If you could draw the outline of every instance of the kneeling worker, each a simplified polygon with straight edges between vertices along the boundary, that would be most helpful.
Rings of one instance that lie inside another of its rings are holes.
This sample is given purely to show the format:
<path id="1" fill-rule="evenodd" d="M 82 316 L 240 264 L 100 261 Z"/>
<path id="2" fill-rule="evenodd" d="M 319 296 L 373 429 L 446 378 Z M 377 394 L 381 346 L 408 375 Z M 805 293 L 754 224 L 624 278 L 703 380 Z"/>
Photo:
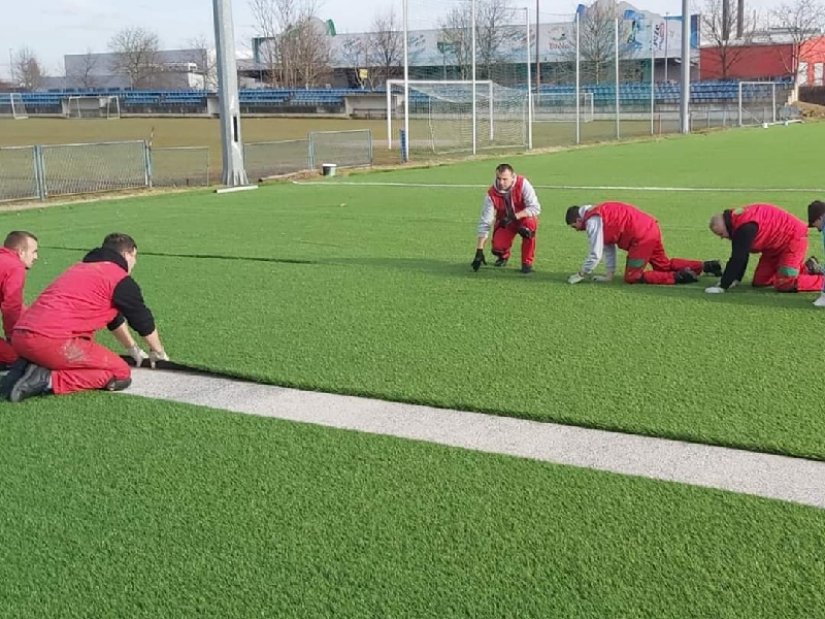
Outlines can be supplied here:
<path id="1" fill-rule="evenodd" d="M 50 393 L 67 394 L 79 391 L 100 389 L 115 391 L 127 388 L 131 383 L 131 370 L 122 358 L 94 341 L 94 332 L 106 326 L 138 364 L 148 355 L 136 344 L 129 330 L 129 325 L 143 337 L 150 350 L 148 357 L 153 367 L 156 361 L 168 359 L 156 329 L 153 315 L 144 302 L 140 288 L 130 275 L 137 261 L 137 245 L 129 235 L 114 233 L 105 238 L 101 247 L 90 251 L 81 262 L 69 268 L 44 290 L 16 324 L 12 336 L 12 345 L 20 358 L 0 385 L 0 395 L 16 403 L 28 397 Z"/>

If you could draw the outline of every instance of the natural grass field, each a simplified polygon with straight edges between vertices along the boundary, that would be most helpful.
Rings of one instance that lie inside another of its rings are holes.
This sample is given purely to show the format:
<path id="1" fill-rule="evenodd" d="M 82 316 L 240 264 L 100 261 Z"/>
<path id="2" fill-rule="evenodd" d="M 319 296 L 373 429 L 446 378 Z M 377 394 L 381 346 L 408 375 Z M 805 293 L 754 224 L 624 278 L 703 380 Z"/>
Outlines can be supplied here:
<path id="1" fill-rule="evenodd" d="M 151 140 L 154 147 L 199 146 L 208 147 L 213 179 L 221 170 L 221 150 L 219 120 L 210 118 L 174 117 L 147 118 L 131 117 L 116 120 L 44 118 L 31 118 L 24 120 L 0 119 L 0 146 L 11 146 L 129 140 Z M 361 120 L 341 118 L 271 118 L 253 117 L 242 119 L 242 139 L 246 142 L 258 142 L 306 138 L 309 131 L 337 131 L 359 129 L 371 129 L 374 142 L 374 158 L 377 165 L 398 163 L 399 159 L 397 132 L 401 125 L 395 122 L 395 150 L 388 150 L 386 142 L 387 134 L 386 120 Z M 571 123 L 536 123 L 534 130 L 534 144 L 537 148 L 570 145 L 575 144 L 575 125 Z M 582 141 L 587 142 L 615 139 L 615 123 L 607 121 L 582 123 Z M 622 121 L 622 137 L 650 135 L 650 121 Z M 429 129 L 422 123 L 413 122 L 410 131 L 417 140 L 429 135 Z M 674 131 L 670 124 L 656 125 L 656 131 Z M 429 158 L 435 156 L 423 152 L 414 154 L 420 158 Z"/>
<path id="2" fill-rule="evenodd" d="M 272 383 L 594 426 L 824 459 L 825 430 L 817 382 L 822 314 L 809 305 L 815 294 L 785 295 L 741 288 L 715 298 L 703 293 L 704 283 L 674 288 L 565 283 L 586 255 L 586 238 L 561 225 L 567 205 L 615 198 L 631 201 L 660 218 L 669 252 L 687 257 L 726 258 L 729 246 L 706 230 L 710 213 L 756 200 L 773 201 L 801 215 L 814 194 L 780 190 L 821 186 L 816 157 L 825 126 L 814 124 L 601 147 L 512 160 L 536 184 L 543 204 L 536 273 L 525 278 L 514 268 L 471 271 L 477 213 L 495 161 L 478 161 L 429 169 L 353 175 L 320 185 L 278 184 L 234 195 L 200 192 L 79 204 L 0 214 L 1 229 L 29 228 L 42 238 L 41 262 L 30 272 L 29 298 L 113 229 L 132 233 L 141 245 L 136 274 L 174 360 Z M 731 494 L 139 399 L 122 395 L 85 394 L 0 407 L 0 616 L 581 617 L 823 617 L 823 511 Z M 550 185 L 716 188 L 712 191 L 549 189 Z M 819 239 L 812 233 L 812 251 L 821 255 Z"/>

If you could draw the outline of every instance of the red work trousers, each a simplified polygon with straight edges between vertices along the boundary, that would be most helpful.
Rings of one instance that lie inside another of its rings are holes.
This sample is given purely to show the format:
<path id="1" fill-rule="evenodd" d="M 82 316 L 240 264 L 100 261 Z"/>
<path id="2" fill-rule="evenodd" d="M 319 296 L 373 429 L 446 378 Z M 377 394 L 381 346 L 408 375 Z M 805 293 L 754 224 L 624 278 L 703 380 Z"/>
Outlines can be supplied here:
<path id="1" fill-rule="evenodd" d="M 0 364 L 11 365 L 18 359 L 18 355 L 8 341 L 4 339 L 0 338 Z"/>
<path id="2" fill-rule="evenodd" d="M 496 227 L 492 240 L 492 253 L 497 256 L 504 259 L 509 259 L 511 252 L 511 248 L 515 237 L 518 233 L 519 228 L 525 227 L 532 231 L 533 235 L 528 239 L 522 238 L 521 249 L 521 263 L 532 266 L 534 260 L 536 243 L 536 233 L 538 222 L 537 217 L 528 217 L 523 219 L 514 221 L 505 227 Z"/>
<path id="3" fill-rule="evenodd" d="M 777 290 L 783 292 L 819 292 L 823 286 L 823 276 L 809 273 L 804 266 L 805 256 L 807 252 L 808 244 L 807 236 L 796 239 L 780 251 L 762 252 L 754 274 L 752 283 L 753 287 L 763 287 L 772 286 Z"/>
<path id="4" fill-rule="evenodd" d="M 688 268 L 699 276 L 703 273 L 703 265 L 702 261 L 675 258 L 671 259 L 667 255 L 663 246 L 661 232 L 657 224 L 653 223 L 639 239 L 635 239 L 628 250 L 624 280 L 628 283 L 644 283 L 658 285 L 674 285 L 676 272 Z M 653 270 L 645 270 L 648 262 Z"/>
<path id="5" fill-rule="evenodd" d="M 55 394 L 67 394 L 79 391 L 101 389 L 113 379 L 123 380 L 131 377 L 130 368 L 118 355 L 89 338 L 79 337 L 63 339 L 50 338 L 26 331 L 15 331 L 12 338 L 12 343 L 19 356 L 35 364 L 52 370 L 52 389 Z"/>

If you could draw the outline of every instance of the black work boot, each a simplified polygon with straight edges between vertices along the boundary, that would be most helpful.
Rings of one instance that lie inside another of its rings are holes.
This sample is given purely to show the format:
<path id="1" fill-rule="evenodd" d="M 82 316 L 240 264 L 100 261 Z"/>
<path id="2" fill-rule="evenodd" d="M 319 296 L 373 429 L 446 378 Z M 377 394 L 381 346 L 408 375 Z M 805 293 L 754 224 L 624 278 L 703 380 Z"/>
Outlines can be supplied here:
<path id="1" fill-rule="evenodd" d="M 103 388 L 103 390 L 110 391 L 121 391 L 127 389 L 131 385 L 132 379 L 130 378 L 120 379 L 112 378 Z"/>
<path id="2" fill-rule="evenodd" d="M 496 261 L 494 265 L 494 266 L 498 267 L 502 267 L 506 266 L 508 262 L 508 258 L 499 257 Z"/>
<path id="3" fill-rule="evenodd" d="M 703 274 L 710 274 L 716 277 L 721 277 L 723 274 L 723 270 L 720 261 L 716 260 L 712 260 L 703 262 Z"/>
<path id="4" fill-rule="evenodd" d="M 29 362 L 21 358 L 12 364 L 5 376 L 0 381 L 0 400 L 8 400 L 10 396 L 13 387 L 23 375 L 29 364 Z"/>
<path id="5" fill-rule="evenodd" d="M 524 274 L 529 274 L 533 272 L 533 268 L 532 265 L 526 263 L 522 263 L 521 269 L 520 272 Z"/>
<path id="6" fill-rule="evenodd" d="M 14 384 L 9 397 L 10 401 L 16 403 L 32 396 L 43 395 L 51 392 L 51 370 L 34 364 L 29 364 L 25 371 L 18 381 Z"/>
<path id="7" fill-rule="evenodd" d="M 825 274 L 825 267 L 819 262 L 815 256 L 811 256 L 806 260 L 804 264 L 809 274 Z"/>
<path id="8" fill-rule="evenodd" d="M 675 284 L 681 284 L 694 283 L 698 281 L 698 277 L 692 270 L 688 269 L 682 269 L 675 274 Z"/>

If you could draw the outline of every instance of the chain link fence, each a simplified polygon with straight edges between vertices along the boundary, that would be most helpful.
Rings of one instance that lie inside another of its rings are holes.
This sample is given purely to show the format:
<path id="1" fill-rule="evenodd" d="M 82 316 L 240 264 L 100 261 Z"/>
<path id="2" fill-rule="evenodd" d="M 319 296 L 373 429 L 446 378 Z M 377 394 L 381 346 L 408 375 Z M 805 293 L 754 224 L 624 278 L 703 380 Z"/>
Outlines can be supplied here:
<path id="1" fill-rule="evenodd" d="M 205 147 L 166 147 L 162 148 L 152 147 L 151 152 L 151 182 L 154 187 L 187 187 L 208 186 L 210 181 L 210 172 L 209 149 Z"/>
<path id="2" fill-rule="evenodd" d="M 36 164 L 37 150 L 35 146 L 26 146 L 22 147 L 0 147 L 0 201 L 35 199 L 41 197 L 37 175 L 37 168 Z"/>
<path id="3" fill-rule="evenodd" d="M 211 180 L 209 151 L 207 147 L 176 147 L 150 148 L 144 140 L 0 148 L 0 201 L 22 200 L 152 187 L 187 187 L 208 186 Z M 319 169 L 325 163 L 335 164 L 339 167 L 369 166 L 373 160 L 372 132 L 367 130 L 311 132 L 306 139 L 248 143 L 244 145 L 244 157 L 247 174 L 252 181 L 266 177 Z"/>

